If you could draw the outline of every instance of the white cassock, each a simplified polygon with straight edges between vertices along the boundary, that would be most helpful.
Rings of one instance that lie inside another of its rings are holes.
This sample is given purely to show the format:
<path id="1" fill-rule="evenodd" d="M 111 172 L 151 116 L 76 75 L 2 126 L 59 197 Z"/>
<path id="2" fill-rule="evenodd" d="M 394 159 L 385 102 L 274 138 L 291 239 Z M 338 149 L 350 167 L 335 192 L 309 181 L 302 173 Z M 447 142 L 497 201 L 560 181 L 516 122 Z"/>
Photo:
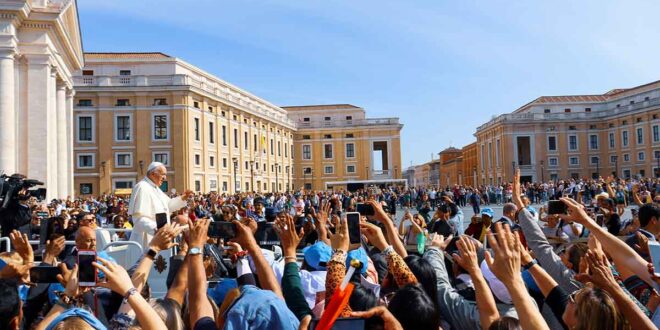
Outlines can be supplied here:
<path id="1" fill-rule="evenodd" d="M 148 245 L 152 238 L 157 227 L 156 218 L 156 214 L 161 213 L 167 214 L 168 224 L 170 220 L 170 214 L 187 205 L 187 202 L 180 197 L 170 198 L 154 183 L 147 176 L 143 180 L 136 184 L 133 189 L 128 208 L 128 214 L 132 216 L 133 224 L 133 229 L 129 239 L 142 245 L 143 251 L 139 251 L 135 248 L 130 248 L 129 259 L 133 264 L 148 249 Z"/>

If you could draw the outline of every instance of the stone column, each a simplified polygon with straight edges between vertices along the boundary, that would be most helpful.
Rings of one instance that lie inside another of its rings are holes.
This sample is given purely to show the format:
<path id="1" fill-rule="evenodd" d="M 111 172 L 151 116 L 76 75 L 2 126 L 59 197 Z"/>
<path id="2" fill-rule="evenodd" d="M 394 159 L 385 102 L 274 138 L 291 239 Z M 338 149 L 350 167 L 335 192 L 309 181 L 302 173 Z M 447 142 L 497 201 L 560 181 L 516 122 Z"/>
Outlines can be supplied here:
<path id="1" fill-rule="evenodd" d="M 68 172 L 67 156 L 68 150 L 67 131 L 66 104 L 66 85 L 60 82 L 56 85 L 56 134 L 57 166 L 58 170 L 57 175 L 57 181 L 58 191 L 61 198 L 65 198 L 68 190 L 69 170 Z"/>
<path id="2" fill-rule="evenodd" d="M 67 90 L 66 101 L 66 112 L 67 134 L 66 138 L 67 150 L 67 155 L 66 159 L 68 168 L 68 183 L 67 196 L 73 196 L 75 191 L 74 188 L 74 171 L 75 161 L 77 161 L 74 156 L 73 144 L 75 131 L 74 130 L 76 126 L 74 122 L 73 109 L 75 91 L 70 88 Z"/>
<path id="3" fill-rule="evenodd" d="M 16 171 L 16 150 L 15 146 L 16 142 L 15 135 L 16 120 L 15 101 L 15 76 L 14 59 L 15 51 L 12 49 L 2 49 L 0 52 L 0 173 L 4 173 L 10 175 Z"/>

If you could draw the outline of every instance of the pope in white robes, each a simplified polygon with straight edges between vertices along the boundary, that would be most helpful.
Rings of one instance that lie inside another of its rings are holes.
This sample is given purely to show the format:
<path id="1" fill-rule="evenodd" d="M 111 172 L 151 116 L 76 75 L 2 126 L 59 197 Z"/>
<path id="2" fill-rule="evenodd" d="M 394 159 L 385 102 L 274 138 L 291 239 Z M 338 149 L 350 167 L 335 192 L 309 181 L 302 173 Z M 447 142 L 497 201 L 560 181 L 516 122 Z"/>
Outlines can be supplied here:
<path id="1" fill-rule="evenodd" d="M 166 179 L 167 171 L 166 167 L 161 162 L 154 162 L 149 165 L 146 175 L 143 180 L 136 184 L 132 192 L 127 213 L 132 217 L 133 223 L 133 229 L 129 239 L 140 244 L 143 250 L 139 251 L 135 248 L 131 248 L 128 260 L 134 263 L 145 253 L 157 227 L 156 218 L 156 214 L 161 213 L 165 213 L 169 224 L 171 213 L 176 211 L 187 205 L 186 201 L 194 192 L 187 190 L 182 196 L 174 198 L 170 198 L 159 188 Z"/>

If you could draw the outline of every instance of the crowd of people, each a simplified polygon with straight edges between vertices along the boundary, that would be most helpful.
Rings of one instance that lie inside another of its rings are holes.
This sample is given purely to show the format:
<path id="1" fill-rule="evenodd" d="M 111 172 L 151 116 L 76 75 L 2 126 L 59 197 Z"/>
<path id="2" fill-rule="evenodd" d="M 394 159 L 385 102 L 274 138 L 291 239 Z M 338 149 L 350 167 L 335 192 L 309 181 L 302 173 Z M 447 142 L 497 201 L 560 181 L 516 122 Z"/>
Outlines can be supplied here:
<path id="1" fill-rule="evenodd" d="M 656 329 L 660 324 L 660 278 L 653 265 L 651 249 L 660 235 L 660 185 L 657 179 L 626 180 L 611 178 L 521 184 L 518 171 L 512 181 L 504 185 L 436 187 L 371 187 L 356 191 L 302 191 L 277 193 L 197 194 L 183 196 L 188 204 L 169 215 L 170 222 L 153 232 L 140 259 L 129 265 L 118 264 L 96 244 L 100 231 L 116 228 L 111 241 L 130 240 L 134 223 L 127 196 L 108 195 L 54 200 L 46 204 L 21 193 L 0 216 L 1 235 L 10 239 L 11 250 L 0 254 L 0 329 L 330 329 L 342 325 L 346 328 L 383 329 Z M 80 285 L 78 251 L 100 250 L 93 265 L 98 274 L 95 286 Z M 169 252 L 167 272 L 167 292 L 162 296 L 152 295 L 148 280 L 165 251 Z M 58 267 L 57 281 L 47 283 L 30 277 L 41 267 Z M 359 241 L 352 241 L 346 213 L 360 211 Z M 231 236 L 219 237 L 208 230 L 216 223 L 233 223 Z M 468 222 L 461 209 L 469 204 L 475 213 Z M 566 212 L 556 212 L 549 203 L 561 204 Z M 502 211 L 497 216 L 490 204 L 502 204 Z M 263 234 L 269 227 L 277 234 L 273 238 Z M 631 219 L 622 218 L 631 207 Z"/>

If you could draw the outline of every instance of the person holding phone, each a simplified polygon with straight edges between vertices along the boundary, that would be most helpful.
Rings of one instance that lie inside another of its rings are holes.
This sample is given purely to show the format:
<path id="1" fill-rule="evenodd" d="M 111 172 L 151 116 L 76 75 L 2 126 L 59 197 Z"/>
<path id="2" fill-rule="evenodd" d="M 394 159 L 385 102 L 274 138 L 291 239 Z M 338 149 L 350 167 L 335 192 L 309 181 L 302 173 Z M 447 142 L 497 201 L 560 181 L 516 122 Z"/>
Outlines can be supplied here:
<path id="1" fill-rule="evenodd" d="M 137 249 L 129 249 L 130 253 L 128 260 L 134 262 L 144 253 L 156 230 L 169 222 L 169 215 L 187 205 L 187 200 L 195 194 L 191 191 L 187 189 L 182 196 L 174 198 L 169 198 L 160 188 L 167 178 L 167 169 L 164 164 L 157 162 L 152 162 L 147 169 L 146 175 L 133 189 L 128 209 L 128 214 L 132 217 L 134 225 L 130 240 L 138 243 L 142 246 L 144 251 L 137 251 Z"/>

